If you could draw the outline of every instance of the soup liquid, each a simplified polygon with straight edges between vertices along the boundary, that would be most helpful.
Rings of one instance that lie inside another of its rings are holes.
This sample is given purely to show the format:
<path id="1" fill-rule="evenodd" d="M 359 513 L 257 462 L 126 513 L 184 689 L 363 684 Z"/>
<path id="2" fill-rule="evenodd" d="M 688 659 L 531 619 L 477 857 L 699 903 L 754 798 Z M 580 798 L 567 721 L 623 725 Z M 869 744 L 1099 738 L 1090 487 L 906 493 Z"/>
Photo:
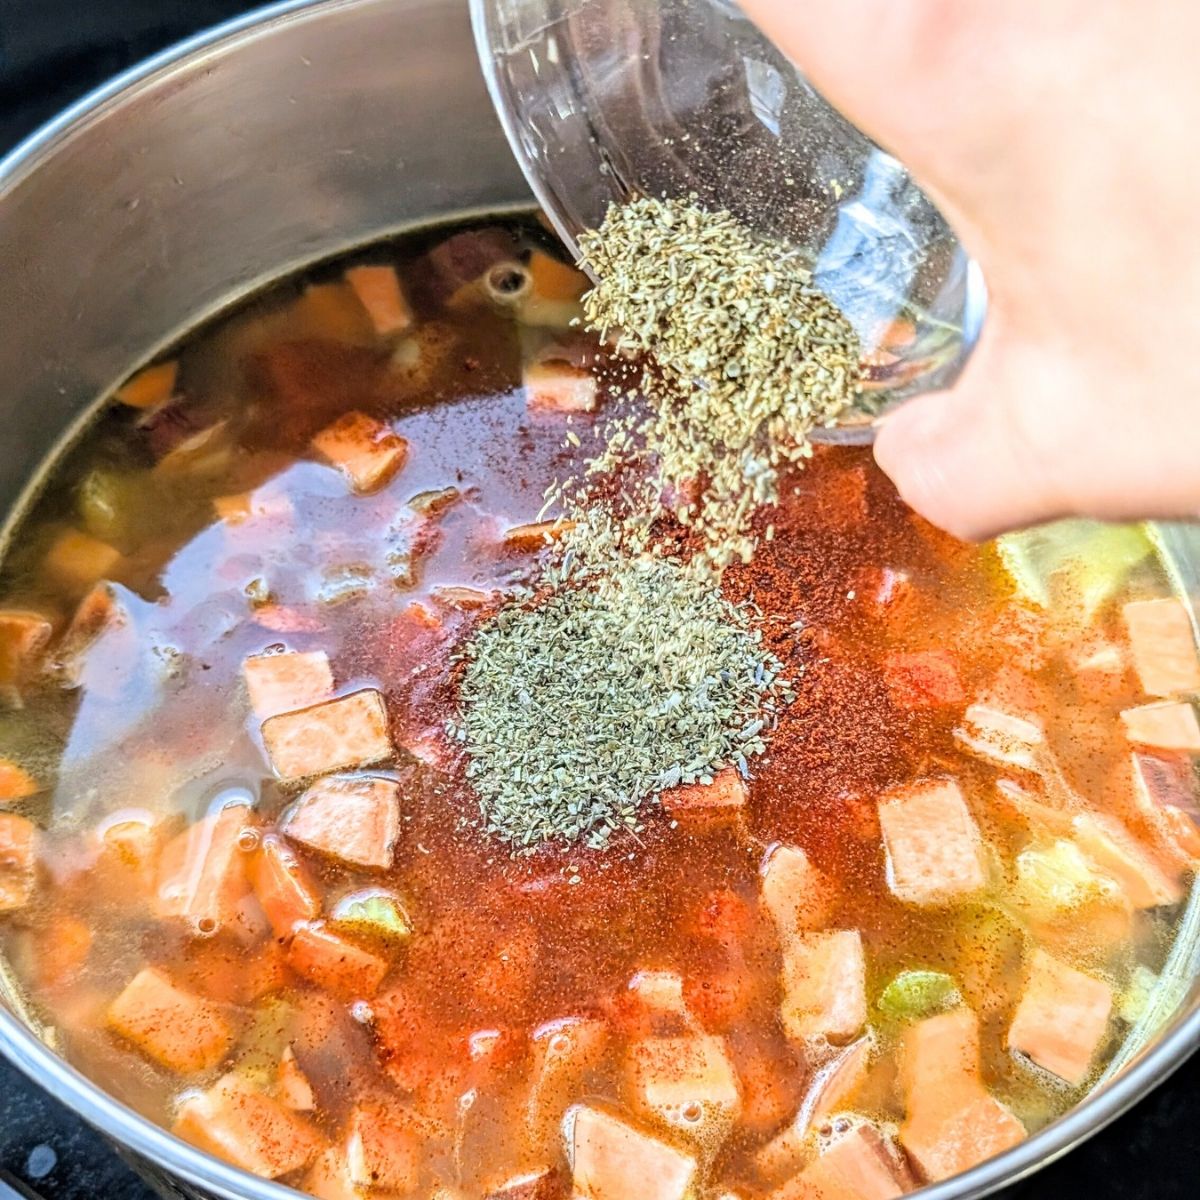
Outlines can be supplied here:
<path id="1" fill-rule="evenodd" d="M 757 1155 L 796 1114 L 832 1051 L 789 1041 L 779 1021 L 781 944 L 760 899 L 763 856 L 780 842 L 801 848 L 832 889 L 832 927 L 861 933 L 875 1049 L 845 1108 L 890 1128 L 906 1119 L 896 1057 L 906 1024 L 877 1007 L 887 982 L 906 969 L 946 972 L 980 1022 L 983 1083 L 1032 1133 L 1082 1094 L 1010 1050 L 1005 1040 L 1034 946 L 1125 993 L 1136 974 L 1159 971 L 1173 931 L 1174 907 L 1131 908 L 1117 887 L 1049 908 L 1022 891 L 1017 856 L 1054 838 L 1029 813 L 1097 811 L 1119 818 L 1161 858 L 1167 854 L 1133 797 L 1118 712 L 1146 699 L 1127 669 L 1098 684 L 1077 669 L 1087 646 L 1124 646 L 1120 603 L 1163 590 L 1146 562 L 1092 615 L 1039 609 L 1019 599 L 993 548 L 961 546 L 909 513 L 863 449 L 826 449 L 786 480 L 753 565 L 727 571 L 725 593 L 757 604 L 766 643 L 784 662 L 798 692 L 751 771 L 746 808 L 734 822 L 690 826 L 648 803 L 640 834 L 619 835 L 602 851 L 556 846 L 522 856 L 480 834 L 478 804 L 444 724 L 456 714 L 454 654 L 508 586 L 529 579 L 542 552 L 506 546 L 505 530 L 535 520 L 550 484 L 582 469 L 598 414 L 532 411 L 520 386 L 522 358 L 555 339 L 603 373 L 605 362 L 570 329 L 533 326 L 477 285 L 474 255 L 524 259 L 552 248 L 534 221 L 421 232 L 287 281 L 181 342 L 174 398 L 157 410 L 111 403 L 59 462 L 12 540 L 0 580 L 4 606 L 49 614 L 60 632 L 100 578 L 115 612 L 91 638 L 57 632 L 44 671 L 24 677 L 0 723 L 0 752 L 38 780 L 38 794 L 22 803 L 42 828 L 35 898 L 5 921 L 3 942 L 36 1014 L 82 1071 L 148 1117 L 170 1125 L 183 1096 L 234 1070 L 266 1089 L 287 1046 L 316 1094 L 309 1121 L 335 1152 L 363 1099 L 415 1109 L 435 1125 L 419 1164 L 419 1196 L 439 1179 L 473 1197 L 531 1167 L 570 1171 L 558 1141 L 535 1163 L 525 1137 L 532 1036 L 549 1022 L 578 1016 L 605 1020 L 610 1042 L 568 1097 L 628 1116 L 629 983 L 639 971 L 677 972 L 691 1017 L 722 1042 L 740 1081 L 741 1113 L 730 1129 L 695 1146 L 706 1186 L 736 1185 L 745 1197 L 770 1194 Z M 295 847 L 329 914 L 340 897 L 370 887 L 401 897 L 413 930 L 402 946 L 368 942 L 390 964 L 375 996 L 339 997 L 290 969 L 252 896 L 240 925 L 209 930 L 155 916 L 154 866 L 113 853 L 105 832 L 138 821 L 162 841 L 232 798 L 251 801 L 260 825 L 245 850 L 251 856 L 301 789 L 274 778 L 241 680 L 245 658 L 280 649 L 327 652 L 338 694 L 376 687 L 386 699 L 396 759 L 370 771 L 400 784 L 402 825 L 392 868 L 365 870 Z M 877 810 L 884 793 L 930 777 L 957 781 L 987 847 L 989 887 L 966 903 L 920 908 L 892 894 Z M 107 1006 L 147 964 L 227 1007 L 236 1042 L 220 1065 L 191 1075 L 157 1064 L 109 1027 Z M 310 446 L 316 433 L 352 409 L 380 420 L 408 442 L 406 464 L 381 490 L 362 496 Z M 1011 768 L 963 748 L 965 705 L 988 698 L 1043 725 L 1054 777 Z M 410 331 L 381 338 L 342 275 L 355 262 L 395 264 L 415 314 Z M 928 652 L 951 664 L 958 685 L 950 702 L 932 703 L 895 682 L 896 655 Z M 1129 1026 L 1114 1014 L 1088 1078 L 1094 1080 Z M 64 532 L 91 539 L 63 566 Z M 91 540 L 110 549 L 97 572 Z M 316 1188 L 306 1167 L 285 1178 Z"/>

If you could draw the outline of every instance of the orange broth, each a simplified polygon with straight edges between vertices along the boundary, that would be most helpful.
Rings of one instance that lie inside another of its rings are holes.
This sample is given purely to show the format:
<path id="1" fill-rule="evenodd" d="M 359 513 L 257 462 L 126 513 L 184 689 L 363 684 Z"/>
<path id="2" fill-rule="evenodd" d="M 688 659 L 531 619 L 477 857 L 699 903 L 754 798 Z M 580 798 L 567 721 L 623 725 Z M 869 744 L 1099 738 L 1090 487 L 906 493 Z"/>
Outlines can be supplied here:
<path id="1" fill-rule="evenodd" d="M 1148 558 L 1088 615 L 1022 600 L 992 547 L 961 546 L 909 513 L 863 449 L 825 449 L 786 483 L 754 565 L 727 571 L 726 594 L 757 603 L 765 638 L 798 686 L 736 809 L 699 821 L 665 800 L 602 851 L 551 846 L 522 857 L 479 833 L 477 803 L 444 723 L 456 713 L 454 652 L 544 551 L 506 544 L 506 531 L 535 520 L 548 484 L 581 466 L 598 413 L 531 409 L 520 376 L 532 357 L 604 375 L 611 367 L 568 326 L 580 286 L 534 221 L 414 233 L 286 282 L 186 338 L 162 370 L 110 403 L 60 461 L 13 536 L 0 579 L 2 809 L 4 944 L 32 1011 L 72 1062 L 121 1100 L 231 1161 L 321 1195 L 617 1200 L 631 1178 L 640 1200 L 720 1196 L 876 1200 L 970 1165 L 1069 1109 L 1105 1069 L 1137 1015 L 1130 995 L 1162 968 L 1199 848 L 1188 734 L 1125 733 L 1122 711 L 1188 702 L 1145 687 L 1156 671 L 1189 679 L 1173 609 L 1148 609 L 1149 636 L 1124 606 L 1168 597 Z M 314 703 L 377 689 L 387 708 L 389 752 L 349 773 L 396 784 L 399 823 L 384 866 L 347 862 L 289 834 L 288 813 L 314 780 L 278 778 L 243 681 L 248 657 L 324 651 L 332 681 Z M 318 448 L 320 432 L 351 411 L 378 422 L 374 450 L 404 438 L 403 463 L 363 492 Z M 764 894 L 780 846 L 803 860 L 822 915 L 781 921 Z M 338 920 L 339 901 L 368 889 L 392 898 L 404 929 Z M 357 294 L 344 271 L 360 263 L 394 268 L 409 312 L 379 306 L 378 285 Z M 478 282 L 498 262 L 532 263 L 533 293 L 513 304 Z M 947 1113 L 917 1107 L 944 1086 L 947 1103 L 978 1114 L 962 1148 L 948 1152 Z M 1041 1018 L 1036 990 L 1054 979 L 1078 1037 Z M 861 979 L 829 983 L 848 938 L 861 948 Z M 828 988 L 857 990 L 860 1018 L 831 1019 Z M 920 844 L 904 840 L 925 806 L 950 818 Z M 956 992 L 922 999 L 920 980 L 908 971 L 943 972 Z M 977 1061 L 937 1049 L 961 1029 L 978 1038 Z M 281 880 L 307 896 L 293 914 L 272 890 Z M 1008 722 L 990 742 L 978 726 Z"/>

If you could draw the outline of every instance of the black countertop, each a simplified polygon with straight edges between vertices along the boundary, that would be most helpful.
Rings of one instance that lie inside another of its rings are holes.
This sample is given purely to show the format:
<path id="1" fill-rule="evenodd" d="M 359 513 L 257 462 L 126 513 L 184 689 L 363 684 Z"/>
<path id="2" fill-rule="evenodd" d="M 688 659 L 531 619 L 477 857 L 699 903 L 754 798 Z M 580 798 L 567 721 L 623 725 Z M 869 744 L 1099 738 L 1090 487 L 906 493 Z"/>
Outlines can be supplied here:
<path id="1" fill-rule="evenodd" d="M 237 0 L 0 0 L 0 154 L 85 91 L 157 50 L 252 7 Z M 1198 1055 L 1127 1115 L 1071 1154 L 1003 1194 L 1005 1200 L 1108 1200 L 1198 1200 L 1200 1196 L 1200 1059 Z M 92 1200 L 100 1195 L 119 1200 L 151 1200 L 150 1194 L 100 1137 L 0 1058 L 0 1200 L 6 1200 L 6 1179 L 23 1195 L 53 1200 Z"/>

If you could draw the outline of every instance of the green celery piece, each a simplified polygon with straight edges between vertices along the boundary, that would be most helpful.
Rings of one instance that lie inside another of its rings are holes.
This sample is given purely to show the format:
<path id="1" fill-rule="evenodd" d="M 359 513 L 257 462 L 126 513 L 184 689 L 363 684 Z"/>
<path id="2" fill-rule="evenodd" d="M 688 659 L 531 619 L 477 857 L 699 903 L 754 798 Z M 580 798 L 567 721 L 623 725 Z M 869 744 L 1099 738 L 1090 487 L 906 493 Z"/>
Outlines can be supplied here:
<path id="1" fill-rule="evenodd" d="M 268 1086 L 274 1081 L 280 1060 L 291 1039 L 295 1008 L 291 1003 L 277 997 L 268 997 L 255 1008 L 241 1038 L 235 1055 L 234 1072 L 259 1086 Z"/>
<path id="2" fill-rule="evenodd" d="M 1081 519 L 1069 519 L 998 537 L 995 545 L 1020 597 L 1044 609 L 1059 605 L 1077 605 L 1084 619 L 1090 619 L 1121 587 L 1130 571 L 1153 552 L 1153 544 L 1143 525 L 1116 525 Z"/>
<path id="3" fill-rule="evenodd" d="M 902 971 L 889 982 L 880 995 L 877 1007 L 884 1016 L 900 1021 L 917 1020 L 943 1011 L 959 1003 L 961 997 L 954 980 L 943 972 L 927 970 Z"/>
<path id="4" fill-rule="evenodd" d="M 400 900 L 389 893 L 377 890 L 354 893 L 344 897 L 335 905 L 331 915 L 335 923 L 361 933 L 372 934 L 395 941 L 403 941 L 411 937 L 413 930 L 412 923 Z"/>

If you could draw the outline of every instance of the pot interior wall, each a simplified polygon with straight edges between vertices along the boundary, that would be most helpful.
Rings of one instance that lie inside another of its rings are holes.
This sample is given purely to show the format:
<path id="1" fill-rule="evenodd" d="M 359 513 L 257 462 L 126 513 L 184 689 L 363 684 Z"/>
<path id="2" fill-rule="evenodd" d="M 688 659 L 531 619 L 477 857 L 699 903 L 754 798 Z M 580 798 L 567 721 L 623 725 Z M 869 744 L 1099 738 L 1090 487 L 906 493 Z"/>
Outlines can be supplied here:
<path id="1" fill-rule="evenodd" d="M 65 430 L 134 366 L 191 325 L 276 275 L 416 222 L 463 211 L 531 202 L 491 107 L 475 59 L 466 5 L 440 0 L 361 0 L 296 6 L 178 63 L 164 63 L 132 87 L 105 100 L 0 176 L 0 330 L 0 415 L 6 435 L 0 465 L 0 511 L 7 512 Z"/>

